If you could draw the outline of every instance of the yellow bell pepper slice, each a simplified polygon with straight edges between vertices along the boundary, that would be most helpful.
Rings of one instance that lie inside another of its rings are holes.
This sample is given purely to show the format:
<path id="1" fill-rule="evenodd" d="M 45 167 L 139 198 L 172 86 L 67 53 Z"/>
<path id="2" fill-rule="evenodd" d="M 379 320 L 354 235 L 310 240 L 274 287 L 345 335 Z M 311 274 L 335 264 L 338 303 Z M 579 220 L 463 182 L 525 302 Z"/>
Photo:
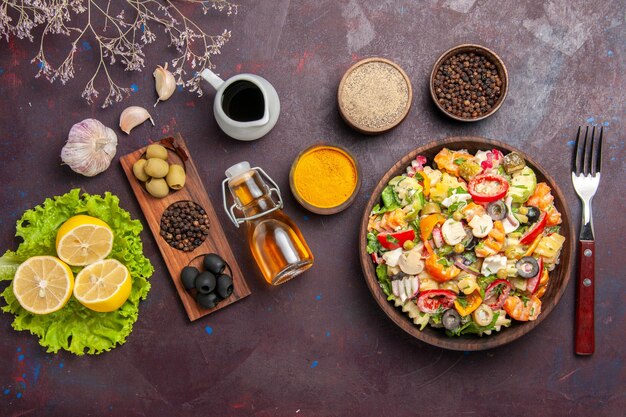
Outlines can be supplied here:
<path id="1" fill-rule="evenodd" d="M 475 291 L 467 296 L 465 299 L 467 304 L 464 307 L 458 300 L 458 299 L 454 301 L 454 306 L 458 313 L 462 316 L 466 316 L 470 314 L 478 308 L 481 304 L 483 300 L 477 291 Z"/>

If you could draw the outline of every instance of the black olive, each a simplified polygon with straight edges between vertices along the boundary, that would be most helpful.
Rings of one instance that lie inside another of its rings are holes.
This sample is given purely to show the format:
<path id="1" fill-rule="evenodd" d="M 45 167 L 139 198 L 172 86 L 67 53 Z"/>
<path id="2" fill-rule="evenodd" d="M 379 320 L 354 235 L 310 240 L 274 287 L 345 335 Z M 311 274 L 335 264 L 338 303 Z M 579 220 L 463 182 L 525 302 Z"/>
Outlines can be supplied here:
<path id="1" fill-rule="evenodd" d="M 218 255 L 214 253 L 210 253 L 204 257 L 203 264 L 206 270 L 216 275 L 221 274 L 224 270 L 226 266 L 225 261 Z"/>
<path id="2" fill-rule="evenodd" d="M 539 218 L 541 213 L 539 209 L 536 207 L 532 206 L 528 206 L 528 211 L 526 215 L 528 219 L 529 223 L 533 223 L 537 221 Z"/>
<path id="3" fill-rule="evenodd" d="M 199 293 L 206 294 L 213 292 L 216 286 L 216 277 L 211 273 L 207 271 L 204 271 L 197 276 L 195 280 L 195 287 Z"/>
<path id="4" fill-rule="evenodd" d="M 516 264 L 516 267 L 518 271 L 518 275 L 523 278 L 529 279 L 534 277 L 538 274 L 539 270 L 539 266 L 537 260 L 531 256 L 521 258 Z"/>
<path id="5" fill-rule="evenodd" d="M 187 266 L 182 269 L 181 274 L 181 280 L 186 290 L 190 290 L 195 287 L 195 283 L 196 277 L 200 274 L 197 268 L 191 266 Z"/>
<path id="6" fill-rule="evenodd" d="M 452 330 L 456 329 L 460 326 L 461 322 L 461 317 L 457 311 L 453 309 L 449 309 L 444 312 L 442 319 L 442 323 L 447 330 Z"/>
<path id="7" fill-rule="evenodd" d="M 487 212 L 490 217 L 495 221 L 504 219 L 507 214 L 507 209 L 505 203 L 500 200 L 489 203 L 487 207 Z"/>
<path id="8" fill-rule="evenodd" d="M 223 274 L 218 276 L 217 281 L 217 292 L 220 297 L 225 299 L 231 295 L 233 291 L 233 281 L 231 277 L 227 275 Z"/>
<path id="9" fill-rule="evenodd" d="M 206 294 L 198 293 L 196 297 L 196 300 L 199 305 L 204 308 L 213 308 L 218 304 L 220 300 L 218 296 L 213 292 Z"/>

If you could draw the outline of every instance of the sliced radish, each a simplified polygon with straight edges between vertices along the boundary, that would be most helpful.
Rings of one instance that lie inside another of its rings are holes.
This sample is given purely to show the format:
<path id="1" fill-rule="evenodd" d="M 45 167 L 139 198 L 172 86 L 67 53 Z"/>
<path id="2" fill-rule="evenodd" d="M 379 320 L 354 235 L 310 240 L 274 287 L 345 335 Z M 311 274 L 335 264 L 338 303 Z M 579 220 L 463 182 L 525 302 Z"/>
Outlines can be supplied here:
<path id="1" fill-rule="evenodd" d="M 443 246 L 444 242 L 443 236 L 440 227 L 435 227 L 432 232 L 432 235 L 433 241 L 436 247 L 439 248 Z"/>

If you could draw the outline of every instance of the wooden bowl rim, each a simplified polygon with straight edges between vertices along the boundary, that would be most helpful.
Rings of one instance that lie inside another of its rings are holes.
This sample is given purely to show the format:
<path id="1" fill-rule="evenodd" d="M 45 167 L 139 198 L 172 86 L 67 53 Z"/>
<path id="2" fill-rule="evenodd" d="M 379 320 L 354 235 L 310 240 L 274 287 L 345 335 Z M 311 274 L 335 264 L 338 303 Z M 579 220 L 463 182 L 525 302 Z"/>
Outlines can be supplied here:
<path id="1" fill-rule="evenodd" d="M 362 185 L 362 177 L 361 168 L 357 160 L 349 150 L 342 146 L 323 142 L 320 142 L 304 148 L 295 158 L 291 166 L 289 176 L 289 183 L 292 194 L 299 204 L 312 213 L 323 215 L 330 215 L 338 213 L 346 209 L 351 206 L 359 192 Z M 294 176 L 296 166 L 303 155 L 316 148 L 321 148 L 319 147 L 334 148 L 346 154 L 353 163 L 356 173 L 356 182 L 354 190 L 348 199 L 339 205 L 334 207 L 323 208 L 312 205 L 302 198 L 295 187 Z"/>
<path id="2" fill-rule="evenodd" d="M 460 44 L 449 49 L 440 55 L 436 61 L 431 71 L 429 84 L 430 94 L 437 108 L 449 117 L 455 120 L 463 122 L 474 122 L 482 120 L 492 115 L 500 109 L 506 98 L 508 91 L 509 78 L 508 71 L 503 61 L 497 53 L 490 49 L 484 46 L 476 44 Z M 440 65 L 447 59 L 452 56 L 465 51 L 479 51 L 485 55 L 493 59 L 496 66 L 502 78 L 503 83 L 501 96 L 495 106 L 487 113 L 479 117 L 473 118 L 465 118 L 457 116 L 449 112 L 438 102 L 434 88 L 434 80 L 436 72 Z"/>
<path id="3" fill-rule="evenodd" d="M 388 170 L 377 184 L 365 208 L 361 222 L 359 236 L 359 255 L 365 281 L 374 299 L 387 316 L 398 326 L 415 338 L 437 347 L 460 351 L 474 351 L 490 349 L 507 344 L 528 333 L 546 319 L 560 300 L 570 280 L 571 260 L 574 253 L 574 231 L 569 210 L 562 192 L 559 186 L 540 164 L 518 149 L 502 142 L 477 136 L 456 136 L 432 142 L 415 149 L 404 156 Z M 555 200 L 555 204 L 562 215 L 563 221 L 561 227 L 569 241 L 562 250 L 558 270 L 563 276 L 562 283 L 550 301 L 543 297 L 542 312 L 536 320 L 531 322 L 514 322 L 510 327 L 483 337 L 468 335 L 457 337 L 448 337 L 443 330 L 427 327 L 422 331 L 409 319 L 407 315 L 388 301 L 378 283 L 371 258 L 366 251 L 366 238 L 369 215 L 374 204 L 378 202 L 386 181 L 394 175 L 398 175 L 417 155 L 447 147 L 453 149 L 464 149 L 468 143 L 480 144 L 486 147 L 493 147 L 510 152 L 515 151 L 521 154 L 537 174 L 539 181 L 545 180 L 552 189 Z"/>
<path id="4" fill-rule="evenodd" d="M 337 100 L 340 114 L 343 119 L 349 126 L 358 131 L 365 134 L 372 135 L 381 134 L 392 130 L 405 120 L 409 112 L 412 105 L 412 87 L 411 82 L 407 74 L 399 65 L 392 61 L 381 57 L 369 57 L 361 60 L 352 65 L 343 75 L 340 82 L 337 93 Z M 403 112 L 402 116 L 398 118 L 397 122 L 392 125 L 376 129 L 359 126 L 352 121 L 344 112 L 344 101 L 342 95 L 343 88 L 348 77 L 356 68 L 371 62 L 383 62 L 395 68 L 403 76 L 408 88 L 408 96 L 407 103 Z"/>

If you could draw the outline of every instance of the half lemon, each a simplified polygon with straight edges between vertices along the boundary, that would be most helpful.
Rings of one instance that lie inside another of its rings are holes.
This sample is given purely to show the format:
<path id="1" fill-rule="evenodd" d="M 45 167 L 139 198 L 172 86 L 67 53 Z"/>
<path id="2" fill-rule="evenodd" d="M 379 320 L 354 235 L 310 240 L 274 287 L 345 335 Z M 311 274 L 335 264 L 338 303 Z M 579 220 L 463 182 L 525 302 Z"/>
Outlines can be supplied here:
<path id="1" fill-rule="evenodd" d="M 110 227 L 103 221 L 97 218 L 86 215 L 76 215 L 67 220 L 60 228 L 57 233 L 56 242 L 56 251 L 60 259 L 70 265 L 77 266 L 82 266 L 90 264 L 103 259 L 111 252 L 113 244 L 113 233 Z"/>
<path id="2" fill-rule="evenodd" d="M 131 277 L 127 268 L 121 263 L 114 259 L 106 259 L 94 263 L 87 266 L 78 273 L 75 280 L 74 291 L 74 296 L 81 304 L 90 309 L 99 312 L 111 312 L 121 307 L 129 297 L 132 287 Z"/>
<path id="3" fill-rule="evenodd" d="M 35 314 L 47 314 L 57 311 L 67 304 L 71 295 L 74 284 L 74 276 L 68 265 L 56 257 L 50 256 L 36 256 L 28 259 L 18 267 L 13 280 L 13 291 L 20 305 L 26 310 Z"/>

